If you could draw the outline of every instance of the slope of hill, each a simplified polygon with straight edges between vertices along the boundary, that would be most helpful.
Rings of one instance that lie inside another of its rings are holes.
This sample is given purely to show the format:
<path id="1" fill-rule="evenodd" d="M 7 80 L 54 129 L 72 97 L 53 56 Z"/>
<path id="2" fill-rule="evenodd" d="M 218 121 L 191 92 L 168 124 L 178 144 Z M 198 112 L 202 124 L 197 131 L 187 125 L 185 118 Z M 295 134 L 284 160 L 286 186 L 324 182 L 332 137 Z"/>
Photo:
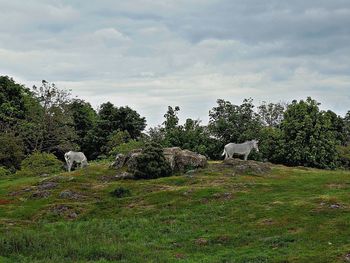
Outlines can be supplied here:
<path id="1" fill-rule="evenodd" d="M 231 168 L 214 161 L 207 168 L 188 174 L 153 180 L 115 180 L 116 171 L 103 164 L 94 164 L 83 170 L 46 177 L 35 177 L 5 178 L 0 180 L 0 262 L 343 262 L 350 261 L 350 171 L 331 171 L 301 168 L 289 168 L 282 166 L 273 166 L 272 171 L 260 176 L 235 174 Z"/>

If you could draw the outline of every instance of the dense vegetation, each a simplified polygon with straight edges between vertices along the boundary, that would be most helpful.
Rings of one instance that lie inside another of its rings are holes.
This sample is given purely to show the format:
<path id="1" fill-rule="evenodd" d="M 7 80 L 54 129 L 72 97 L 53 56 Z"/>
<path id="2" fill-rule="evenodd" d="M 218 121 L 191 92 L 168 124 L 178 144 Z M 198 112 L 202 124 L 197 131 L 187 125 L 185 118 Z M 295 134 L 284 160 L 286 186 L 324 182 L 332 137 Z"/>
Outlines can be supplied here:
<path id="1" fill-rule="evenodd" d="M 311 98 L 289 103 L 263 103 L 256 108 L 252 99 L 246 99 L 239 105 L 220 99 L 209 113 L 209 125 L 202 125 L 200 120 L 187 119 L 183 125 L 179 123 L 178 113 L 181 108 L 169 106 L 164 116 L 164 122 L 159 126 L 151 128 L 146 132 L 146 119 L 128 106 L 116 106 L 109 102 L 103 103 L 96 112 L 89 103 L 77 98 L 72 99 L 69 92 L 60 89 L 51 83 L 43 80 L 40 87 L 27 88 L 6 76 L 0 76 L 0 142 L 3 146 L 0 150 L 0 166 L 12 172 L 20 168 L 22 160 L 34 152 L 53 153 L 59 160 L 63 160 L 63 153 L 69 150 L 82 150 L 90 160 L 102 159 L 114 156 L 118 153 L 125 153 L 136 148 L 141 148 L 148 142 L 155 142 L 165 147 L 176 146 L 203 154 L 212 159 L 219 159 L 224 145 L 229 142 L 242 142 L 253 139 L 260 139 L 260 152 L 251 154 L 249 158 L 294 166 L 297 165 L 331 169 L 339 167 L 349 168 L 350 122 L 350 110 L 343 118 L 333 112 L 320 110 L 319 103 Z"/>

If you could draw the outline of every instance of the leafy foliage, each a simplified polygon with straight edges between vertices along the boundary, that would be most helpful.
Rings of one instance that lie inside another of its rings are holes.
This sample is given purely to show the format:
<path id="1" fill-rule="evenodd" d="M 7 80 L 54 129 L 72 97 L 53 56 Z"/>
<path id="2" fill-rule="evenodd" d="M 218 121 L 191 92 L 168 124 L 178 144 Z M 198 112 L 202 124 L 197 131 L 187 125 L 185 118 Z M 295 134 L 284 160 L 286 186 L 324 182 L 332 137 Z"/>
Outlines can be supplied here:
<path id="1" fill-rule="evenodd" d="M 284 117 L 281 127 L 283 133 L 284 147 L 285 150 L 284 163 L 291 165 L 311 166 L 321 168 L 335 168 L 337 161 L 337 153 L 336 148 L 337 142 L 330 117 L 327 113 L 319 110 L 319 104 L 314 100 L 309 97 L 306 101 L 293 101 L 286 111 Z"/>
<path id="2" fill-rule="evenodd" d="M 13 170 L 18 169 L 20 166 L 21 161 L 25 158 L 24 151 L 24 147 L 22 139 L 12 133 L 0 133 L 0 165 L 8 169 Z"/>
<path id="3" fill-rule="evenodd" d="M 213 108 L 209 113 L 210 120 L 209 121 L 209 128 L 213 135 L 218 138 L 224 143 L 232 142 L 236 142 L 238 143 L 253 139 L 256 139 L 257 135 L 262 127 L 261 121 L 258 114 L 254 110 L 253 99 L 245 99 L 241 105 L 234 105 L 227 101 L 220 99 L 217 102 L 218 106 Z"/>
<path id="4" fill-rule="evenodd" d="M 259 106 L 258 107 L 258 113 L 264 125 L 271 127 L 276 127 L 282 122 L 285 109 L 286 109 L 286 104 L 282 103 L 268 103 L 264 102 Z"/>
<path id="5" fill-rule="evenodd" d="M 132 139 L 127 142 L 123 143 L 122 143 L 112 149 L 109 153 L 110 156 L 115 156 L 118 154 L 126 154 L 132 151 L 133 150 L 143 148 L 145 144 L 145 142 L 141 140 L 136 140 Z"/>
<path id="6" fill-rule="evenodd" d="M 89 158 L 92 154 L 91 151 L 90 143 L 88 140 L 88 133 L 92 131 L 96 124 L 97 118 L 98 118 L 97 114 L 90 104 L 84 101 L 79 99 L 74 99 L 69 105 L 69 110 L 72 116 L 73 123 L 75 131 L 77 135 L 76 139 L 76 143 L 80 146 L 80 150 L 85 153 Z"/>
<path id="7" fill-rule="evenodd" d="M 63 170 L 63 163 L 57 159 L 57 158 L 54 154 L 35 152 L 22 161 L 21 166 L 21 171 L 17 172 L 20 175 L 29 175 L 27 176 L 46 174 L 52 174 L 60 172 Z"/>
<path id="8" fill-rule="evenodd" d="M 0 178 L 3 177 L 7 176 L 11 174 L 11 171 L 2 166 L 0 166 Z"/>
<path id="9" fill-rule="evenodd" d="M 94 128 L 87 135 L 87 141 L 89 145 L 89 159 L 94 159 L 101 154 L 108 155 L 108 153 L 111 149 L 108 144 L 113 138 L 114 134 L 120 131 L 125 131 L 129 134 L 131 139 L 136 139 L 140 136 L 146 125 L 145 117 L 141 117 L 138 113 L 127 106 L 125 107 L 115 107 L 112 103 L 108 102 L 101 105 L 100 111 L 98 113 L 98 119 Z"/>
<path id="10" fill-rule="evenodd" d="M 17 125 L 19 120 L 24 119 L 26 111 L 25 104 L 25 97 L 30 95 L 29 90 L 22 85 L 16 83 L 13 79 L 6 76 L 0 76 L 0 131 L 7 131 Z"/>
<path id="11" fill-rule="evenodd" d="M 350 145 L 346 146 L 337 146 L 337 150 L 339 157 L 340 162 L 342 167 L 347 168 L 345 169 L 350 169 Z"/>
<path id="12" fill-rule="evenodd" d="M 162 147 L 158 144 L 154 143 L 150 143 L 145 146 L 140 155 L 135 158 L 135 166 L 132 170 L 133 175 L 138 179 L 152 179 L 169 176 L 171 175 L 171 169 L 169 164 L 166 160 L 164 156 Z"/>

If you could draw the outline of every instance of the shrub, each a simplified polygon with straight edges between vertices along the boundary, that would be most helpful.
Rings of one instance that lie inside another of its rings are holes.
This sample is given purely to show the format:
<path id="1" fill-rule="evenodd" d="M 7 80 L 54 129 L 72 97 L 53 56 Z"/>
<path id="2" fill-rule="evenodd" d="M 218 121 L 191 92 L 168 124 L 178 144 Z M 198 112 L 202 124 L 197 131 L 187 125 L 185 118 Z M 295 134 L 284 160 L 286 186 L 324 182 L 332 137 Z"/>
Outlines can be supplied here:
<path id="1" fill-rule="evenodd" d="M 131 172 L 137 179 L 152 179 L 162 177 L 171 176 L 171 168 L 169 164 L 166 160 L 164 156 L 162 147 L 158 144 L 154 143 L 148 143 L 144 148 L 141 154 L 135 158 L 135 165 Z"/>
<path id="2" fill-rule="evenodd" d="M 9 170 L 4 167 L 0 166 L 0 178 L 3 177 L 10 175 L 11 173 Z"/>
<path id="3" fill-rule="evenodd" d="M 120 187 L 116 188 L 114 191 L 113 190 L 110 194 L 114 197 L 120 198 L 128 196 L 132 195 L 131 194 L 130 190 L 126 188 L 122 187 Z"/>
<path id="4" fill-rule="evenodd" d="M 8 169 L 12 170 L 19 169 L 21 162 L 24 158 L 24 149 L 23 142 L 20 138 L 8 133 L 1 133 L 0 136 L 0 166 L 2 166 Z"/>
<path id="5" fill-rule="evenodd" d="M 24 160 L 22 161 L 21 166 L 21 171 L 18 172 L 19 175 L 34 175 L 49 174 L 53 174 L 59 172 L 63 170 L 63 163 L 57 159 L 55 155 L 47 153 L 34 152 L 33 154 L 29 156 Z"/>

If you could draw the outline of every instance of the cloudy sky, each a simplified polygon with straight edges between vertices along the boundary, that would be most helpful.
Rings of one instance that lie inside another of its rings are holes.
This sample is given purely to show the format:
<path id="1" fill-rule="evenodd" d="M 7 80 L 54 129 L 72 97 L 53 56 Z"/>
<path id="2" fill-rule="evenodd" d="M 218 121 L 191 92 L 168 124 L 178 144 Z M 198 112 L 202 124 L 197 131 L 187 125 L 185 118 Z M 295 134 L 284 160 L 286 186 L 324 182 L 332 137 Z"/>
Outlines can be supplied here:
<path id="1" fill-rule="evenodd" d="M 42 79 L 56 83 L 60 88 L 71 89 L 73 94 L 90 102 L 95 107 L 108 100 L 117 105 L 129 105 L 145 116 L 151 126 L 161 123 L 168 105 L 180 105 L 182 117 L 200 118 L 206 123 L 209 110 L 215 105 L 216 99 L 221 98 L 240 104 L 243 98 L 252 97 L 258 105 L 261 101 L 279 102 L 311 96 L 321 102 L 324 108 L 329 108 L 342 115 L 350 108 L 350 0 L 263 0 L 128 0 L 123 1 L 101 0 L 97 1 L 69 0 L 0 0 L 0 75 L 8 75 L 28 86 L 39 85 Z"/>

